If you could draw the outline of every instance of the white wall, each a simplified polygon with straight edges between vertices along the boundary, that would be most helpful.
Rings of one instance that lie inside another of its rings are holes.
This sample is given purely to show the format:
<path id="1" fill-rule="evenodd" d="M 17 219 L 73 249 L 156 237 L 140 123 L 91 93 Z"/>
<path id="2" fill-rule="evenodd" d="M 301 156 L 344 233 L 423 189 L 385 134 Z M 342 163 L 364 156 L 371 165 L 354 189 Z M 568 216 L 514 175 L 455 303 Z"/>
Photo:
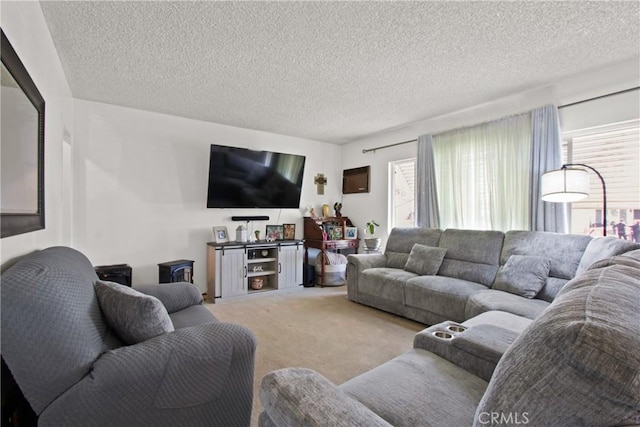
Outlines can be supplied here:
<path id="1" fill-rule="evenodd" d="M 63 240 L 61 223 L 62 183 L 61 177 L 62 141 L 65 127 L 70 128 L 73 121 L 73 107 L 71 93 L 38 2 L 9 2 L 1 1 L 0 6 L 0 25 L 45 100 L 45 229 L 10 237 L 3 238 L 0 242 L 2 270 L 8 267 L 18 257 L 38 249 L 60 244 Z"/>
<path id="2" fill-rule="evenodd" d="M 360 232 L 367 221 L 375 218 L 382 226 L 380 237 L 388 234 L 388 162 L 415 157 L 416 144 L 412 143 L 364 154 L 362 149 L 409 140 L 426 133 L 436 133 L 517 113 L 551 102 L 559 105 L 639 85 L 637 60 L 568 79 L 558 84 L 524 92 L 443 116 L 416 123 L 340 146 L 78 100 L 73 100 L 38 2 L 4 2 L 0 3 L 0 23 L 46 101 L 45 147 L 46 229 L 0 240 L 2 268 L 16 257 L 51 245 L 70 244 L 85 252 L 95 264 L 129 263 L 134 268 L 134 283 L 157 281 L 157 263 L 184 258 L 196 260 L 195 281 L 205 290 L 205 244 L 212 239 L 211 226 L 226 225 L 232 237 L 237 224 L 230 221 L 232 215 L 257 214 L 255 210 L 214 210 L 205 208 L 209 143 L 307 155 L 301 206 L 343 203 L 343 213 L 353 220 Z M 561 113 L 565 130 L 582 126 L 585 118 L 624 121 L 629 114 L 638 116 L 638 96 L 635 92 L 606 100 L 569 108 Z M 366 194 L 341 195 L 342 169 L 371 165 L 371 192 Z M 269 223 L 295 222 L 298 226 L 297 237 L 302 237 L 302 210 L 266 210 L 259 213 L 271 216 Z M 329 178 L 324 196 L 317 196 L 312 177 L 322 172 Z M 73 198 L 64 186 L 66 182 L 73 182 Z M 254 225 L 264 231 L 265 222 Z"/>
<path id="3" fill-rule="evenodd" d="M 640 70 L 636 60 L 600 69 L 564 80 L 554 85 L 526 91 L 457 112 L 419 122 L 353 142 L 343 147 L 344 168 L 350 168 L 371 165 L 371 193 L 343 196 L 343 212 L 356 224 L 361 227 L 371 219 L 376 219 L 383 226 L 377 234 L 384 239 L 389 233 L 388 224 L 389 216 L 388 207 L 388 162 L 417 157 L 417 146 L 415 142 L 373 152 L 362 153 L 362 150 L 414 139 L 423 134 L 435 134 L 456 128 L 468 126 L 523 112 L 548 104 L 562 105 L 634 87 L 640 86 Z M 640 117 L 640 92 L 634 91 L 629 93 L 570 107 L 560 110 L 561 125 L 564 130 L 574 129 L 621 121 Z"/>
<path id="4" fill-rule="evenodd" d="M 231 221 L 232 215 L 269 215 L 271 220 L 256 222 L 252 225 L 264 234 L 265 224 L 296 223 L 296 238 L 303 237 L 302 222 L 304 209 L 206 209 L 206 203 L 210 144 L 216 144 L 306 155 L 301 206 L 314 205 L 318 211 L 322 203 L 335 203 L 341 194 L 341 148 L 336 145 L 171 116 L 81 100 L 75 100 L 76 124 L 74 131 L 74 218 L 73 245 L 87 255 L 96 265 L 127 263 L 133 268 L 133 284 L 158 282 L 158 263 L 181 259 L 195 260 L 194 282 L 206 291 L 206 243 L 213 240 L 212 226 L 226 226 L 231 238 L 235 238 L 235 229 L 240 223 Z M 313 178 L 319 172 L 329 177 L 324 196 L 317 196 Z"/>

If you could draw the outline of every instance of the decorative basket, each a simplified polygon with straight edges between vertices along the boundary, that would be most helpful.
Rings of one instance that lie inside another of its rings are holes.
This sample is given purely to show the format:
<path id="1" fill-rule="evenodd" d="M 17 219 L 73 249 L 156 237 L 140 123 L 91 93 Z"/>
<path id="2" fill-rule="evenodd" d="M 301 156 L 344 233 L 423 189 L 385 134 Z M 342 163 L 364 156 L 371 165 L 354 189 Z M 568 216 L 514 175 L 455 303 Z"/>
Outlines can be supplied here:
<path id="1" fill-rule="evenodd" d="M 260 277 L 255 277 L 251 279 L 251 289 L 256 290 L 261 290 L 264 284 L 264 279 Z"/>

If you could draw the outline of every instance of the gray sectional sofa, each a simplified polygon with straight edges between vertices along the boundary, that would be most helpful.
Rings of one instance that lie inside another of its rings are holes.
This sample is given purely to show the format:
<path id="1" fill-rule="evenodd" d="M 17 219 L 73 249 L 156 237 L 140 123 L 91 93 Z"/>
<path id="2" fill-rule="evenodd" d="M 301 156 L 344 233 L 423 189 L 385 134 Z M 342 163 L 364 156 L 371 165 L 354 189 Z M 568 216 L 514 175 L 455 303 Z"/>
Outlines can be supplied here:
<path id="1" fill-rule="evenodd" d="M 455 229 L 395 228 L 390 233 L 384 254 L 360 254 L 348 256 L 347 275 L 348 298 L 353 301 L 374 307 L 430 325 L 449 320 L 462 322 L 486 311 L 499 310 L 532 319 L 539 315 L 553 300 L 559 291 L 567 282 L 587 269 L 593 262 L 639 248 L 639 244 L 611 237 L 593 238 L 589 236 L 530 231 L 488 231 Z"/>
<path id="2" fill-rule="evenodd" d="M 547 426 L 603 426 L 640 425 L 640 322 L 638 307 L 640 292 L 640 249 L 584 266 L 577 276 L 560 289 L 552 300 L 535 320 L 502 311 L 486 311 L 463 322 L 444 321 L 417 333 L 411 350 L 338 386 L 317 372 L 302 368 L 288 368 L 271 372 L 262 379 L 260 397 L 265 407 L 259 418 L 259 426 L 353 426 L 440 427 L 520 425 Z"/>

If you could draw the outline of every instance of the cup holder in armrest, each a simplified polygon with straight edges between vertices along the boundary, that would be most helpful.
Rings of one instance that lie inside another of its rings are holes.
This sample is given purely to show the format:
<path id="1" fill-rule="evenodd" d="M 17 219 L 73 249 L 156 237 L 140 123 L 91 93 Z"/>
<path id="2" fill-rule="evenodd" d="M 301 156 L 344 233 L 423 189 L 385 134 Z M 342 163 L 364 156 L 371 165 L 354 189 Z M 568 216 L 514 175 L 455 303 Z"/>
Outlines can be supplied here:
<path id="1" fill-rule="evenodd" d="M 442 331 L 435 331 L 431 333 L 436 337 L 442 339 L 448 340 L 453 338 L 453 335 L 449 333 Z"/>
<path id="2" fill-rule="evenodd" d="M 462 332 L 466 330 L 467 328 L 463 326 L 459 325 L 448 325 L 447 328 L 450 331 L 456 333 Z"/>

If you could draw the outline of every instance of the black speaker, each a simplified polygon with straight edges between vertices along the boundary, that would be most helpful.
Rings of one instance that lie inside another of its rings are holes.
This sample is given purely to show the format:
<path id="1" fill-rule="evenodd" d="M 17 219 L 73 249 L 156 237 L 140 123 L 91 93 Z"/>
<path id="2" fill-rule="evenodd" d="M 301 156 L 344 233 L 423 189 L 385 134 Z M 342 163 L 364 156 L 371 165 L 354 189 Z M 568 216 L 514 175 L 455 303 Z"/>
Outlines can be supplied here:
<path id="1" fill-rule="evenodd" d="M 261 216 L 233 216 L 231 217 L 232 221 L 254 221 L 265 220 L 269 220 L 269 216 L 263 216 L 265 215 Z"/>
<path id="2" fill-rule="evenodd" d="M 316 285 L 314 284 L 315 278 L 315 265 L 303 264 L 303 286 L 306 287 L 313 287 Z"/>

